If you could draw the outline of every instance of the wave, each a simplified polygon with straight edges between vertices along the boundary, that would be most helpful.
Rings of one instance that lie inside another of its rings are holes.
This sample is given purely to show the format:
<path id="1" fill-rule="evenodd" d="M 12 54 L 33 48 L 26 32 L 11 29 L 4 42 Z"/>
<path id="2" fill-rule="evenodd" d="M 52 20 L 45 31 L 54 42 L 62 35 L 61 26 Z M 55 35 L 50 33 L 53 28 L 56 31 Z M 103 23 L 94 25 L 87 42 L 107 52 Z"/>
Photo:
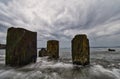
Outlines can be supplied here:
<path id="1" fill-rule="evenodd" d="M 120 79 L 120 69 L 116 68 L 105 68 L 101 65 L 97 64 L 98 65 L 92 65 L 84 67 L 80 66 L 75 66 L 71 63 L 66 63 L 59 61 L 51 61 L 47 60 L 47 57 L 40 57 L 42 58 L 38 58 L 36 63 L 32 64 L 30 64 L 21 68 L 12 68 L 2 67 L 4 68 L 0 70 L 0 79 Z"/>
<path id="2" fill-rule="evenodd" d="M 90 79 L 120 79 L 120 69 L 110 69 L 112 70 L 106 69 L 100 65 L 96 65 L 92 67 L 91 68 L 91 75 L 92 75 Z"/>

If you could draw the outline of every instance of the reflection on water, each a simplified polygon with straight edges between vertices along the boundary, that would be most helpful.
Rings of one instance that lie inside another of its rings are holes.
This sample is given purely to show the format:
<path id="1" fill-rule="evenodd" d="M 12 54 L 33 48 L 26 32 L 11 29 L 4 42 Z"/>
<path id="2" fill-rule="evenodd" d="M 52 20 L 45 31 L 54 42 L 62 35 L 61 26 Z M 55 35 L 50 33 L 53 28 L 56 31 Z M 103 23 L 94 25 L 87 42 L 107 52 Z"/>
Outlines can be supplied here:
<path id="1" fill-rule="evenodd" d="M 84 67 L 80 66 L 76 66 L 72 64 L 71 56 L 70 53 L 67 53 L 67 50 L 62 50 L 62 52 L 60 54 L 60 59 L 57 61 L 49 61 L 48 62 L 47 57 L 39 57 L 37 58 L 37 62 L 33 64 L 30 64 L 21 68 L 13 68 L 5 66 L 5 54 L 4 56 L 5 51 L 4 50 L 0 50 L 0 79 L 120 79 L 120 53 L 119 51 L 115 52 L 99 51 L 100 50 L 96 51 L 96 50 L 91 52 L 90 56 L 91 58 L 91 65 L 89 66 Z"/>

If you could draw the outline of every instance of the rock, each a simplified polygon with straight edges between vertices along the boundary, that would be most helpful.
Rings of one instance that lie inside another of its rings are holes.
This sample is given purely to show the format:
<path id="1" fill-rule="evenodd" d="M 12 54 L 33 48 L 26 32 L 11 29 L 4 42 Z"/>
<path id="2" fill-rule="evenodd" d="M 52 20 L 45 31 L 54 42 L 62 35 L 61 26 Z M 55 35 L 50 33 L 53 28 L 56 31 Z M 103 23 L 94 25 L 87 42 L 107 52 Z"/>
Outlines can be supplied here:
<path id="1" fill-rule="evenodd" d="M 108 51 L 117 51 L 114 49 L 110 49 L 109 47 Z"/>
<path id="2" fill-rule="evenodd" d="M 37 34 L 36 32 L 32 32 L 24 29 L 22 28 L 14 28 L 12 27 L 8 29 L 7 36 L 7 40 L 6 55 L 6 65 L 13 66 L 23 66 L 33 62 L 36 62 L 37 54 Z"/>
<path id="3" fill-rule="evenodd" d="M 39 52 L 39 57 L 48 56 L 47 50 L 44 48 L 42 48 Z"/>
<path id="4" fill-rule="evenodd" d="M 76 35 L 72 40 L 72 58 L 73 64 L 81 65 L 85 66 L 83 65 L 87 65 L 90 63 L 89 60 L 90 62 L 89 57 L 90 57 L 89 50 L 90 52 L 89 47 L 89 40 L 88 40 L 86 35 L 84 34 L 79 34 L 81 35 Z"/>
<path id="5" fill-rule="evenodd" d="M 50 40 L 48 41 L 47 42 L 47 48 L 48 56 L 53 59 L 58 59 L 59 57 L 59 41 L 55 40 Z"/>

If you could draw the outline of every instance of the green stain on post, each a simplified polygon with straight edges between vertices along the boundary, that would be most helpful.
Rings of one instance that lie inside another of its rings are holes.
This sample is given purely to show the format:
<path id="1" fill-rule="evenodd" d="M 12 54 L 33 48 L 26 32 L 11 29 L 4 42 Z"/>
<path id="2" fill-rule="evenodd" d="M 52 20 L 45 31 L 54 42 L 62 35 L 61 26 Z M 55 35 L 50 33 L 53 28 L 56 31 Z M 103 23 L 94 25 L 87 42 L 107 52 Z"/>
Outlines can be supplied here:
<path id="1" fill-rule="evenodd" d="M 90 63 L 89 60 L 90 62 L 89 57 L 89 40 L 88 40 L 86 35 L 84 34 L 79 34 L 81 35 L 77 35 L 72 39 L 71 43 L 72 41 L 72 58 L 73 64 L 82 65 L 88 65 Z"/>
<path id="2" fill-rule="evenodd" d="M 36 32 L 32 32 L 22 28 L 14 28 L 12 27 L 8 29 L 7 35 L 7 39 L 6 52 L 6 65 L 15 66 L 23 66 L 30 63 L 34 61 L 34 62 L 36 61 L 37 53 L 37 34 Z"/>
<path id="3" fill-rule="evenodd" d="M 55 40 L 50 40 L 48 41 L 47 42 L 47 49 L 48 55 L 50 58 L 57 59 L 59 58 L 59 41 Z"/>

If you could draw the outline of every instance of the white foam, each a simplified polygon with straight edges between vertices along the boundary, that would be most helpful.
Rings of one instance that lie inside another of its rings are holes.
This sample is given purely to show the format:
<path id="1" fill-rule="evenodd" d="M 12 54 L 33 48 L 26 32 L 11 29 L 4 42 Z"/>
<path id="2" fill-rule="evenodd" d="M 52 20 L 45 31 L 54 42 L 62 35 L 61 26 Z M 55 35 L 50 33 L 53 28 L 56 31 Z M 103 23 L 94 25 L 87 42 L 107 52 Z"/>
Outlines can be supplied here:
<path id="1" fill-rule="evenodd" d="M 114 75 L 119 79 L 120 79 L 120 69 L 112 69 Z"/>
<path id="2" fill-rule="evenodd" d="M 44 58 L 38 58 L 38 63 L 41 63 L 41 67 L 44 68 L 48 68 L 46 67 L 51 68 L 69 68 L 74 66 L 71 64 L 60 62 L 49 61 L 48 62 L 47 57 L 42 57 Z"/>
<path id="3" fill-rule="evenodd" d="M 37 58 L 37 62 L 26 66 L 23 68 L 30 68 L 34 69 L 33 68 L 37 69 L 41 68 L 39 69 L 48 68 L 73 68 L 73 64 L 61 62 L 59 61 L 48 61 L 47 57 L 40 57 L 42 58 Z"/>
<path id="4" fill-rule="evenodd" d="M 57 62 L 57 63 L 49 65 L 48 66 L 52 68 L 72 68 L 74 66 L 72 64 L 68 64 L 61 62 Z"/>
<path id="5" fill-rule="evenodd" d="M 111 78 L 120 79 L 120 70 L 118 69 L 111 69 L 113 70 L 103 68 L 101 65 L 93 65 L 95 66 L 91 67 L 91 74 L 94 75 L 98 76 L 103 75 L 105 75 Z"/>
<path id="6" fill-rule="evenodd" d="M 117 64 L 120 65 L 120 63 Z"/>
<path id="7" fill-rule="evenodd" d="M 6 71 L 5 69 L 0 75 L 0 79 L 6 79 L 7 77 L 11 77 L 15 75 L 17 73 L 12 69 Z"/>

